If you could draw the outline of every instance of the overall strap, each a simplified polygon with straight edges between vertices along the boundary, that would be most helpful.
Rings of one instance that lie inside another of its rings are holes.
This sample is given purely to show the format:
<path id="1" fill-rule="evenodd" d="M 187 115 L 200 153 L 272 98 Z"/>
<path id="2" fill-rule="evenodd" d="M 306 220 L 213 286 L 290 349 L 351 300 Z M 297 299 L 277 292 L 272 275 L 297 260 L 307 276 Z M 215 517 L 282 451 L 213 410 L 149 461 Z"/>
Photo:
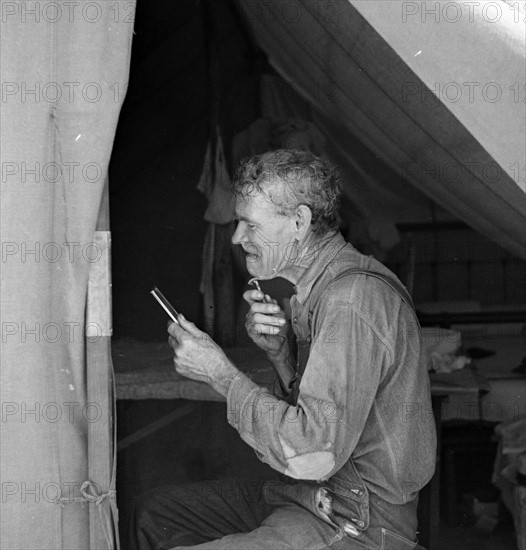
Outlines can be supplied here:
<path id="1" fill-rule="evenodd" d="M 395 291 L 409 308 L 416 316 L 415 308 L 411 297 L 405 287 L 400 283 L 391 277 L 382 273 L 374 271 L 358 268 L 351 268 L 341 273 L 334 278 L 331 283 L 340 279 L 348 275 L 361 274 L 377 278 L 377 279 L 381 280 Z"/>
<path id="2" fill-rule="evenodd" d="M 379 272 L 358 268 L 352 268 L 342 272 L 329 282 L 329 284 L 349 275 L 365 275 L 377 278 L 382 281 L 398 294 L 403 302 L 409 307 L 416 319 L 416 313 L 413 302 L 408 292 L 402 284 L 387 275 Z M 292 403 L 296 404 L 299 391 L 299 385 L 307 364 L 310 353 L 310 341 L 308 342 L 298 342 L 297 365 L 297 372 L 291 384 L 291 399 Z M 322 289 L 317 293 L 321 295 Z"/>

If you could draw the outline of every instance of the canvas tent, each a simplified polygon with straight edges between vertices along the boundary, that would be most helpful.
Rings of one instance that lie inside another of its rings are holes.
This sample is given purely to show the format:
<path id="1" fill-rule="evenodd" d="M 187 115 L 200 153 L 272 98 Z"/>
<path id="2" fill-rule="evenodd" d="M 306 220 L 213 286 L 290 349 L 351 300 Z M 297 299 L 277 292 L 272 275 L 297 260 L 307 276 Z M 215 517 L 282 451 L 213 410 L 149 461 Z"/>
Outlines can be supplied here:
<path id="1" fill-rule="evenodd" d="M 110 365 L 107 355 L 111 327 L 108 323 L 107 231 L 96 232 L 114 135 L 127 84 L 133 25 L 106 2 L 80 3 L 2 2 L 1 43 L 1 233 L 2 245 L 1 284 L 2 345 L 0 375 L 2 409 L 1 428 L 1 486 L 2 490 L 0 547 L 7 550 L 113 548 L 115 509 L 113 469 Z M 101 295 L 104 309 L 92 302 Z M 108 230 L 104 223 L 98 229 Z"/>
<path id="2" fill-rule="evenodd" d="M 516 3 L 482 2 L 474 6 L 467 3 L 369 1 L 299 2 L 236 1 L 238 5 L 258 44 L 266 53 L 272 66 L 314 107 L 316 124 L 329 136 L 338 136 L 330 142 L 342 166 L 363 167 L 362 173 L 375 175 L 375 163 L 382 164 L 427 195 L 456 217 L 521 258 L 526 258 L 525 238 L 526 232 L 526 106 L 525 102 L 526 50 L 525 10 Z M 379 179 L 368 184 L 370 194 L 390 186 L 390 182 Z M 356 154 L 356 142 L 363 144 L 369 150 Z"/>
<path id="3" fill-rule="evenodd" d="M 2 549 L 111 548 L 115 545 L 111 522 L 114 499 L 112 472 L 111 364 L 106 356 L 110 331 L 107 318 L 95 320 L 88 315 L 87 298 L 101 288 L 102 302 L 108 298 L 107 270 L 102 265 L 108 241 L 101 205 L 116 124 L 126 87 L 133 22 L 133 3 L 91 3 L 91 7 L 72 12 L 64 3 L 6 2 L 2 6 L 1 122 L 2 154 L 2 354 L 1 359 Z M 236 0 L 238 10 L 272 65 L 311 107 L 313 123 L 323 132 L 340 163 L 352 174 L 362 174 L 362 199 L 372 201 L 384 191 L 396 196 L 398 187 L 410 183 L 455 215 L 520 257 L 526 258 L 524 239 L 526 204 L 524 189 L 525 140 L 524 111 L 525 53 L 524 14 L 517 3 L 480 2 L 472 14 L 468 2 L 444 9 L 436 2 L 385 2 Z M 381 173 L 394 173 L 393 181 L 383 181 Z M 89 382 L 94 373 L 101 377 L 99 384 Z M 85 327 L 95 331 L 88 340 Z M 93 485 L 80 491 L 84 481 Z"/>

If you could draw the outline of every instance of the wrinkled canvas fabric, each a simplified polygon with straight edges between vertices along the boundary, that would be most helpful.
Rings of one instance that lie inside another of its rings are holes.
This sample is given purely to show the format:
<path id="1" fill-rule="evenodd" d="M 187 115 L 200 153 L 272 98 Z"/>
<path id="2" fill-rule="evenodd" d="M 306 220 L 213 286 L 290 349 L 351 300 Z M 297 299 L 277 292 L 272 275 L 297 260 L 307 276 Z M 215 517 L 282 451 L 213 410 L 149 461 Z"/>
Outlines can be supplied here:
<path id="1" fill-rule="evenodd" d="M 111 412 L 89 398 L 86 381 L 86 297 L 90 267 L 101 259 L 102 252 L 94 237 L 118 116 L 126 91 L 134 19 L 117 13 L 108 3 L 93 3 L 89 6 L 27 2 L 2 5 L 1 52 L 1 77 L 3 88 L 1 107 L 1 224 L 2 238 L 1 288 L 2 344 L 0 379 L 2 408 L 1 437 L 1 540 L 3 549 L 90 549 L 89 513 L 98 515 L 97 504 L 88 504 L 81 492 L 82 483 L 88 481 L 87 436 L 90 423 L 106 420 Z M 110 468 L 110 456 L 101 456 L 101 469 Z M 88 327 L 98 335 L 97 326 Z"/>
<path id="2" fill-rule="evenodd" d="M 375 188 L 379 183 L 392 194 L 405 193 L 404 184 L 411 184 L 456 217 L 519 257 L 526 258 L 525 226 L 526 222 L 526 182 L 523 168 L 526 161 L 526 134 L 523 85 L 526 78 L 524 9 L 504 3 L 481 2 L 471 15 L 467 7 L 451 21 L 452 14 L 443 12 L 438 4 L 430 2 L 414 3 L 385 1 L 369 2 L 345 0 L 323 4 L 314 0 L 301 0 L 291 5 L 256 0 L 248 3 L 237 0 L 238 6 L 274 69 L 312 105 L 313 121 L 326 135 L 338 136 L 332 140 L 334 160 L 350 173 L 359 175 L 347 183 L 370 189 L 370 196 L 376 197 Z M 396 182 L 381 180 L 382 171 L 372 161 L 365 167 L 356 165 L 357 151 L 361 157 L 375 155 L 379 165 L 390 169 L 402 179 Z"/>

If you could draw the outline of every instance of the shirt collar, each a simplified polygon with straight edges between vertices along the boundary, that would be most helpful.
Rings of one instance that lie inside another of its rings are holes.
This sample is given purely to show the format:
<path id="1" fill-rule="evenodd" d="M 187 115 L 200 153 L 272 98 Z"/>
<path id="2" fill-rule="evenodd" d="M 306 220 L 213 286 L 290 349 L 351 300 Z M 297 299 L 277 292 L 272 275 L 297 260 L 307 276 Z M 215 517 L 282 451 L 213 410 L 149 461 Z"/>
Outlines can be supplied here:
<path id="1" fill-rule="evenodd" d="M 328 265 L 346 244 L 346 242 L 340 232 L 336 231 L 314 239 L 300 250 L 296 259 L 291 263 L 281 272 L 277 274 L 295 284 L 296 294 L 296 298 L 300 303 L 304 303 L 316 281 Z"/>

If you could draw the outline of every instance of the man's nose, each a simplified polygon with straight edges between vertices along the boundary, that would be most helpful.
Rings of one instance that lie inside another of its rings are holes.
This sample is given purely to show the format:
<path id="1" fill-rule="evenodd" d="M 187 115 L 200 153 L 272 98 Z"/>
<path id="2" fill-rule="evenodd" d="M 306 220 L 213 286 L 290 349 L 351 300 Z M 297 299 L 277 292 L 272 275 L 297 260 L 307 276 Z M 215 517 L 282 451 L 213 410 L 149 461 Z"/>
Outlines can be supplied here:
<path id="1" fill-rule="evenodd" d="M 240 222 L 239 222 L 231 239 L 231 241 L 234 245 L 238 245 L 245 241 L 246 239 L 242 225 L 244 225 Z"/>

